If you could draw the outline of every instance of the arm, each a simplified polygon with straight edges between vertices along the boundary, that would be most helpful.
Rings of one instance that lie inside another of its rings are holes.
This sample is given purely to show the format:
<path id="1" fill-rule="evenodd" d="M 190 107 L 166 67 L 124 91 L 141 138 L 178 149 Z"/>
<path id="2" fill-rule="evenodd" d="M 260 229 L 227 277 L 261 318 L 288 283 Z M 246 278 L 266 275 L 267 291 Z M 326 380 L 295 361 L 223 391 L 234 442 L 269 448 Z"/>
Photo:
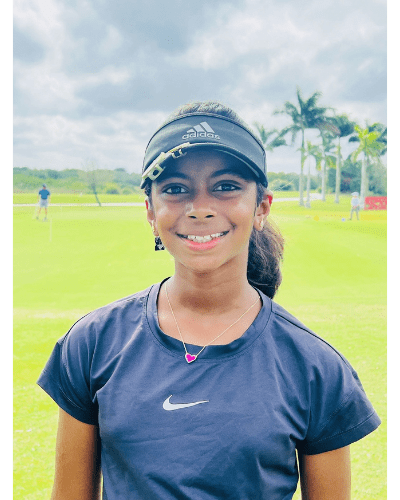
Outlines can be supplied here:
<path id="1" fill-rule="evenodd" d="M 59 413 L 59 420 L 57 438 L 56 453 L 55 477 L 51 500 L 98 500 L 100 497 L 100 452 L 98 432 L 98 426 L 86 424 L 77 420 L 60 408 Z"/>
<path id="2" fill-rule="evenodd" d="M 350 500 L 351 496 L 351 476 L 350 453 L 350 446 L 346 446 L 332 451 L 315 455 L 299 455 L 300 476 L 302 500 Z"/>

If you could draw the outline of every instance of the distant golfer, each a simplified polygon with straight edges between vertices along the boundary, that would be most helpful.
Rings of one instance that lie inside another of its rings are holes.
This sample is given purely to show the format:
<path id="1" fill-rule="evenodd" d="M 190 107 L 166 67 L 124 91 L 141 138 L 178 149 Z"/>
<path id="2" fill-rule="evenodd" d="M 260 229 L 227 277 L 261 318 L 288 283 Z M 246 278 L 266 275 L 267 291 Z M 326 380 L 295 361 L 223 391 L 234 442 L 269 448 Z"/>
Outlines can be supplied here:
<path id="1" fill-rule="evenodd" d="M 351 205 L 350 220 L 352 220 L 353 212 L 356 212 L 357 220 L 359 220 L 360 201 L 358 192 L 353 192 L 352 194 Z"/>
<path id="2" fill-rule="evenodd" d="M 46 184 L 43 184 L 42 188 L 38 193 L 38 198 L 39 208 L 38 213 L 36 218 L 39 219 L 39 216 L 42 208 L 44 208 L 45 212 L 45 216 L 43 220 L 45 221 L 47 220 L 48 206 L 49 201 L 50 203 L 51 194 L 49 190 L 47 189 Z"/>

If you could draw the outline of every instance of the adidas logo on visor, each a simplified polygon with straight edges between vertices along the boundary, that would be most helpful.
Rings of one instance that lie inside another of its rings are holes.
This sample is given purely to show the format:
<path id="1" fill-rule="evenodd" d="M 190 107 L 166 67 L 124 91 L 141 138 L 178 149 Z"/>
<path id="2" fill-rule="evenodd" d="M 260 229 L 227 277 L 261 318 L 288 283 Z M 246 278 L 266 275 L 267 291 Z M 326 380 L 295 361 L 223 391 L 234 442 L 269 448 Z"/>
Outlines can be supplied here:
<path id="1" fill-rule="evenodd" d="M 187 133 L 182 136 L 182 139 L 186 139 L 199 137 L 208 138 L 220 139 L 220 136 L 216 134 L 215 133 L 214 131 L 208 123 L 204 121 L 197 125 L 187 131 Z"/>

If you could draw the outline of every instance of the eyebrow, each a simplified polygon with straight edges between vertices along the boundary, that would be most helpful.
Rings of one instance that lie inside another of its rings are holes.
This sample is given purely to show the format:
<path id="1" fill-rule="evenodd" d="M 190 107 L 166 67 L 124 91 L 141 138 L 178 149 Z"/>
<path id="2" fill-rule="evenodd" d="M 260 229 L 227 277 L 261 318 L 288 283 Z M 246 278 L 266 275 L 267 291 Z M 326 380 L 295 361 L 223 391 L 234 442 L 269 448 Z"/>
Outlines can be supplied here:
<path id="1" fill-rule="evenodd" d="M 189 180 L 191 178 L 182 172 L 176 171 L 163 170 L 165 171 L 161 174 L 159 179 L 157 179 L 160 183 L 171 178 L 180 178 L 185 180 Z"/>
<path id="2" fill-rule="evenodd" d="M 237 169 L 230 167 L 222 169 L 215 171 L 212 175 L 211 173 L 211 177 L 216 177 L 228 174 L 237 176 L 243 178 L 244 178 L 242 172 Z"/>
<path id="3" fill-rule="evenodd" d="M 231 175 L 237 176 L 245 180 L 246 180 L 246 176 L 242 172 L 237 169 L 230 167 L 229 167 L 218 170 L 211 174 L 211 177 L 214 178 L 228 174 Z M 163 182 L 172 178 L 178 178 L 186 180 L 190 180 L 190 176 L 189 176 L 182 172 L 178 171 L 173 171 L 165 170 L 160 177 L 159 182 Z"/>

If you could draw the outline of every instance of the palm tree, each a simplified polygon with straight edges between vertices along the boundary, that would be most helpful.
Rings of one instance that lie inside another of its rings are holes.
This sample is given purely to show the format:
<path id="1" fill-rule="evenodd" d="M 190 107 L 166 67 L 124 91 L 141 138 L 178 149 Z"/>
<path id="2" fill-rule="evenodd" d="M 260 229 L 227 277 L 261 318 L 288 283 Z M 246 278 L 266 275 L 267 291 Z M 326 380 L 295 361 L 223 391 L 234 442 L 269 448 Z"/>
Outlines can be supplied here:
<path id="1" fill-rule="evenodd" d="M 340 184 L 341 178 L 341 148 L 340 139 L 349 135 L 354 132 L 355 123 L 350 120 L 346 114 L 338 115 L 331 118 L 332 121 L 336 128 L 335 134 L 338 139 L 337 153 L 336 172 L 335 198 L 335 203 L 339 203 Z"/>
<path id="2" fill-rule="evenodd" d="M 304 207 L 303 192 L 303 183 L 304 173 L 303 175 L 305 156 L 305 130 L 318 127 L 321 123 L 325 121 L 327 108 L 317 106 L 317 102 L 322 94 L 318 91 L 314 92 L 308 99 L 304 100 L 300 88 L 297 86 L 297 95 L 298 105 L 290 102 L 286 101 L 282 110 L 276 110 L 273 114 L 287 114 L 292 120 L 292 124 L 282 130 L 280 134 L 283 138 L 287 133 L 291 133 L 291 143 L 293 145 L 298 133 L 301 132 L 301 163 L 299 183 L 299 191 L 300 199 L 299 204 Z"/>
<path id="3" fill-rule="evenodd" d="M 368 127 L 368 128 L 370 132 L 374 131 L 378 131 L 380 135 L 378 136 L 377 141 L 378 142 L 382 143 L 384 146 L 381 152 L 380 151 L 380 156 L 382 156 L 386 154 L 387 150 L 387 127 L 383 124 L 377 122 L 372 125 Z"/>
<path id="4" fill-rule="evenodd" d="M 311 141 L 307 141 L 307 146 L 303 153 L 304 160 L 308 159 L 307 164 L 308 164 L 307 181 L 307 189 L 306 208 L 310 208 L 311 206 L 310 194 L 311 178 L 311 163 L 310 161 L 311 157 L 315 157 L 317 169 L 320 164 L 322 160 L 322 154 L 319 145 L 312 145 Z"/>
<path id="5" fill-rule="evenodd" d="M 268 130 L 262 125 L 254 121 L 255 128 L 256 127 L 265 150 L 268 151 L 273 152 L 274 148 L 285 145 L 287 145 L 285 140 L 277 129 L 272 129 Z M 270 137 L 276 134 L 276 137 L 272 138 Z"/>
<path id="6" fill-rule="evenodd" d="M 322 159 L 320 162 L 317 161 L 316 167 L 319 171 L 321 168 L 321 164 L 323 164 L 321 176 L 321 187 L 322 201 L 326 201 L 326 168 L 336 168 L 336 158 L 330 154 L 334 146 L 333 141 L 339 132 L 339 130 L 334 124 L 330 122 L 331 118 L 326 118 L 327 121 L 323 123 L 319 126 L 322 143 L 320 148 Z"/>
<path id="7" fill-rule="evenodd" d="M 364 210 L 366 191 L 367 193 L 367 167 L 370 163 L 371 158 L 375 159 L 382 155 L 386 149 L 386 144 L 381 132 L 377 130 L 377 124 L 373 124 L 372 126 L 368 126 L 364 129 L 355 124 L 355 129 L 356 135 L 349 138 L 349 142 L 359 142 L 359 146 L 351 155 L 351 160 L 355 163 L 362 152 L 361 180 L 360 193 L 360 208 Z M 384 131 L 384 135 L 386 135 L 386 131 Z"/>

